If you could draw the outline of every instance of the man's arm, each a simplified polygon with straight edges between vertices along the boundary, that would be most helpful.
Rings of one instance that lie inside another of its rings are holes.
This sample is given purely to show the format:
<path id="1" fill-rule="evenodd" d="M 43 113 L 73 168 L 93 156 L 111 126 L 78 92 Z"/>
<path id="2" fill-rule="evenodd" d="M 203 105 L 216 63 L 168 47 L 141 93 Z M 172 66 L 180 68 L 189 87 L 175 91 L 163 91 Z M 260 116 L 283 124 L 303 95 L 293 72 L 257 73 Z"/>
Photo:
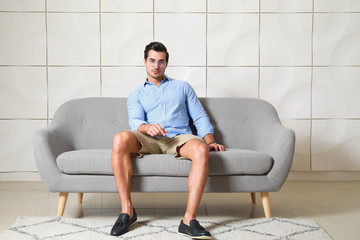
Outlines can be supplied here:
<path id="1" fill-rule="evenodd" d="M 140 102 L 136 93 L 137 92 L 132 92 L 129 96 L 127 100 L 127 104 L 129 121 L 130 128 L 133 130 L 138 130 L 139 126 L 140 126 L 147 123 L 145 120 L 146 119 L 145 114 L 145 112 Z"/>
<path id="2" fill-rule="evenodd" d="M 202 106 L 195 92 L 192 87 L 189 85 L 187 96 L 187 101 L 189 113 L 194 122 L 194 124 L 198 131 L 198 135 L 203 138 L 203 139 L 206 143 L 208 145 L 210 152 L 211 150 L 220 151 L 225 151 L 226 149 L 224 145 L 218 144 L 215 142 L 213 134 L 214 130 L 211 124 L 208 116 Z"/>
<path id="3" fill-rule="evenodd" d="M 202 106 L 195 92 L 192 87 L 188 84 L 187 85 L 187 104 L 188 112 L 193 121 L 194 126 L 196 127 L 198 136 L 204 139 L 204 138 L 207 134 L 211 134 L 211 136 L 214 132 L 213 126 L 210 123 L 209 117 L 208 116 Z"/>

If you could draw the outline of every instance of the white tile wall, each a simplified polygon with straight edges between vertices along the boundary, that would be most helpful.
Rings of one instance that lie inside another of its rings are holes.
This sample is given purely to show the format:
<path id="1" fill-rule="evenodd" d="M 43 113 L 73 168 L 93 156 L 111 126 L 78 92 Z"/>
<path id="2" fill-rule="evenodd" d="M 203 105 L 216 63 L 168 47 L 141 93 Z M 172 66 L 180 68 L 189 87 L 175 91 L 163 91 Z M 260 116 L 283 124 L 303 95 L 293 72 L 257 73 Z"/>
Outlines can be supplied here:
<path id="1" fill-rule="evenodd" d="M 102 36 L 101 40 L 102 54 L 102 65 L 143 65 L 143 49 L 145 45 L 152 41 L 153 37 L 153 14 L 115 13 L 103 13 L 101 21 L 101 32 Z"/>
<path id="2" fill-rule="evenodd" d="M 49 13 L 47 19 L 48 31 L 48 49 L 49 65 L 100 65 L 100 37 L 99 14 L 95 13 Z"/>
<path id="3" fill-rule="evenodd" d="M 260 69 L 260 98 L 268 101 L 277 109 L 278 113 L 281 118 L 304 118 L 309 119 L 311 116 L 311 67 L 266 67 Z"/>
<path id="4" fill-rule="evenodd" d="M 98 12 L 99 10 L 99 0 L 75 0 L 77 1 L 71 0 L 47 0 L 47 10 L 50 11 L 71 12 Z"/>
<path id="5" fill-rule="evenodd" d="M 172 77 L 188 81 L 200 97 L 251 97 L 264 99 L 272 103 L 278 111 L 284 125 L 295 130 L 297 135 L 293 171 L 328 171 L 359 170 L 360 159 L 358 150 L 360 131 L 360 101 L 358 95 L 360 91 L 360 2 L 356 0 L 216 0 L 87 0 L 31 0 L 0 0 L 0 171 L 36 171 L 31 146 L 31 138 L 34 130 L 44 126 L 50 121 L 58 106 L 69 99 L 81 97 L 126 97 L 133 89 L 144 81 L 143 51 L 146 44 L 154 40 L 164 42 L 171 54 L 167 74 Z M 22 131 L 26 134 L 20 142 L 13 137 Z"/>
<path id="6" fill-rule="evenodd" d="M 155 12 L 206 12 L 206 0 L 155 0 L 154 2 L 154 6 Z"/>
<path id="7" fill-rule="evenodd" d="M 46 38 L 45 17 L 45 13 L 29 13 L 7 12 L 0 12 L 0 31 L 1 35 L 0 40 L 0 65 L 42 65 L 46 64 Z"/>
<path id="8" fill-rule="evenodd" d="M 252 67 L 209 67 L 208 70 L 207 97 L 233 97 L 254 98 L 258 98 L 258 68 Z"/>
<path id="9" fill-rule="evenodd" d="M 360 84 L 360 67 L 318 67 L 314 68 L 313 85 L 312 89 L 313 95 L 313 118 L 360 118 L 360 100 L 359 96 Z"/>
<path id="10" fill-rule="evenodd" d="M 161 41 L 166 45 L 169 52 L 170 53 L 169 66 L 179 65 L 184 66 L 204 66 L 206 63 L 206 14 L 184 14 L 155 14 L 154 37 L 156 41 Z"/>
<path id="11" fill-rule="evenodd" d="M 32 1 L 26 0 L 0 0 L 0 11 L 45 11 L 45 4 L 44 0 L 30 0 Z"/>
<path id="12" fill-rule="evenodd" d="M 82 67 L 50 67 L 49 70 L 48 77 L 49 81 L 48 85 L 49 93 L 49 113 L 52 118 L 57 108 L 62 104 L 67 101 L 75 98 L 92 97 L 100 97 L 100 68 Z"/>
<path id="13" fill-rule="evenodd" d="M 153 2 L 148 0 L 130 0 L 132 1 L 126 0 L 101 0 L 101 8 L 102 12 L 152 12 L 153 10 Z"/>
<path id="14" fill-rule="evenodd" d="M 246 15 L 232 14 L 208 14 L 208 21 L 207 44 L 207 62 L 209 66 L 237 66 L 241 65 L 246 66 L 251 66 L 258 65 L 259 59 L 259 16 L 251 14 Z"/>
<path id="15" fill-rule="evenodd" d="M 126 97 L 137 87 L 142 83 L 144 83 L 145 79 L 146 72 L 144 67 L 103 67 L 102 70 L 102 97 Z"/>
<path id="16" fill-rule="evenodd" d="M 47 118 L 47 92 L 46 67 L 0 67 L 0 118 L 6 118 L 10 119 L 15 118 Z"/>
<path id="17" fill-rule="evenodd" d="M 314 65 L 360 65 L 360 23 L 360 13 L 330 13 L 325 14 L 315 14 L 314 19 Z"/>
<path id="18" fill-rule="evenodd" d="M 314 8 L 315 12 L 359 12 L 360 10 L 360 1 L 356 0 L 315 0 L 314 3 Z"/>
<path id="19" fill-rule="evenodd" d="M 208 11 L 211 12 L 259 12 L 259 1 L 249 0 L 229 0 L 225 1 L 221 0 L 208 0 Z"/>
<path id="20" fill-rule="evenodd" d="M 33 144 L 32 142 L 34 131 L 41 128 L 46 127 L 47 121 L 45 120 L 1 120 L 0 123 L 0 167 L 1 171 L 36 171 L 36 166 L 33 155 Z"/>
<path id="21" fill-rule="evenodd" d="M 261 16 L 261 21 L 260 25 L 261 29 L 260 34 L 260 64 L 263 65 L 277 66 L 302 65 L 311 65 L 311 46 L 312 24 L 312 14 L 266 14 Z"/>
<path id="22" fill-rule="evenodd" d="M 331 119 L 329 120 L 313 120 L 312 141 L 312 170 L 317 171 L 332 171 L 337 170 L 360 171 L 360 151 L 359 147 L 360 143 L 360 120 Z"/>
<path id="23" fill-rule="evenodd" d="M 264 12 L 312 12 L 312 0 L 261 0 L 261 11 Z"/>

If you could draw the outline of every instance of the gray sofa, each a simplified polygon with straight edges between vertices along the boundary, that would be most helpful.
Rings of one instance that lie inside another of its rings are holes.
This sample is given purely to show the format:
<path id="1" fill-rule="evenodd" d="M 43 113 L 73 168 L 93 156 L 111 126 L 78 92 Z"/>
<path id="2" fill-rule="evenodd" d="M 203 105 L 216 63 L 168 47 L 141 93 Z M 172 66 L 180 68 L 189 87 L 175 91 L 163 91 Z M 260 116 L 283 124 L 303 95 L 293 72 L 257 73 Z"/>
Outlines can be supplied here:
<path id="1" fill-rule="evenodd" d="M 293 130 L 287 129 L 283 127 L 273 106 L 267 102 L 257 99 L 225 98 L 199 98 L 215 129 L 215 138 L 217 142 L 224 144 L 228 150 L 224 152 L 211 152 L 209 162 L 209 178 L 204 192 L 250 192 L 254 204 L 256 200 L 255 193 L 260 192 L 266 218 L 271 217 L 269 193 L 279 191 L 287 176 L 291 166 L 294 150 L 295 136 Z M 98 192 L 118 192 L 112 171 L 111 162 L 112 141 L 115 134 L 120 131 L 129 129 L 126 102 L 126 98 L 85 98 L 68 101 L 57 110 L 49 127 L 36 131 L 34 135 L 34 149 L 36 163 L 40 176 L 50 192 L 59 192 L 59 198 L 58 217 L 63 215 L 67 197 L 69 192 L 79 193 L 79 200 L 81 204 L 83 193 Z M 132 192 L 187 192 L 187 179 L 191 166 L 191 161 L 186 159 L 177 159 L 172 155 L 160 155 L 155 154 L 142 157 L 144 158 L 133 159 L 134 171 L 132 182 Z"/>

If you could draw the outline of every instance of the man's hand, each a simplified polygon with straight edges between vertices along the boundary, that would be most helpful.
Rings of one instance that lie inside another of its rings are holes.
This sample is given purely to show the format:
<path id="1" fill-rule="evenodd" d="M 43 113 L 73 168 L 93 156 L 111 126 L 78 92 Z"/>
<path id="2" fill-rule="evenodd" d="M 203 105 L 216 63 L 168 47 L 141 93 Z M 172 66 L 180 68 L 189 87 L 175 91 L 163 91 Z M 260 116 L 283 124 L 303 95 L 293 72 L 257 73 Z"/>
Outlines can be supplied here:
<path id="1" fill-rule="evenodd" d="M 204 139 L 204 140 L 207 144 L 209 148 L 209 151 L 215 150 L 216 151 L 225 151 L 226 149 L 224 145 L 218 144 L 215 142 L 213 134 L 209 134 L 205 135 L 203 139 Z"/>
<path id="2" fill-rule="evenodd" d="M 217 151 L 225 151 L 226 149 L 224 145 L 218 144 L 214 142 L 215 143 L 210 143 L 208 144 L 209 150 L 210 151 L 214 150 Z"/>
<path id="3" fill-rule="evenodd" d="M 147 134 L 153 137 L 159 135 L 165 136 L 167 132 L 167 131 L 162 128 L 159 124 L 154 124 L 152 125 L 147 125 L 145 130 Z"/>

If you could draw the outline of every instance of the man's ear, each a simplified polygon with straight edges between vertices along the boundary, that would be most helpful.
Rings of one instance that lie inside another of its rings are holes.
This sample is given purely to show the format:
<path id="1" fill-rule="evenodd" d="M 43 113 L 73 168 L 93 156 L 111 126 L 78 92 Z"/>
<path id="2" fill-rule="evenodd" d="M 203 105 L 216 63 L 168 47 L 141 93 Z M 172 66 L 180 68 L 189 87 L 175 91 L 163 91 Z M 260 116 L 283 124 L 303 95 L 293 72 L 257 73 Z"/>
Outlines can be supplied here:
<path id="1" fill-rule="evenodd" d="M 144 57 L 144 61 L 143 59 L 144 62 L 144 66 L 146 63 L 146 59 Z"/>

